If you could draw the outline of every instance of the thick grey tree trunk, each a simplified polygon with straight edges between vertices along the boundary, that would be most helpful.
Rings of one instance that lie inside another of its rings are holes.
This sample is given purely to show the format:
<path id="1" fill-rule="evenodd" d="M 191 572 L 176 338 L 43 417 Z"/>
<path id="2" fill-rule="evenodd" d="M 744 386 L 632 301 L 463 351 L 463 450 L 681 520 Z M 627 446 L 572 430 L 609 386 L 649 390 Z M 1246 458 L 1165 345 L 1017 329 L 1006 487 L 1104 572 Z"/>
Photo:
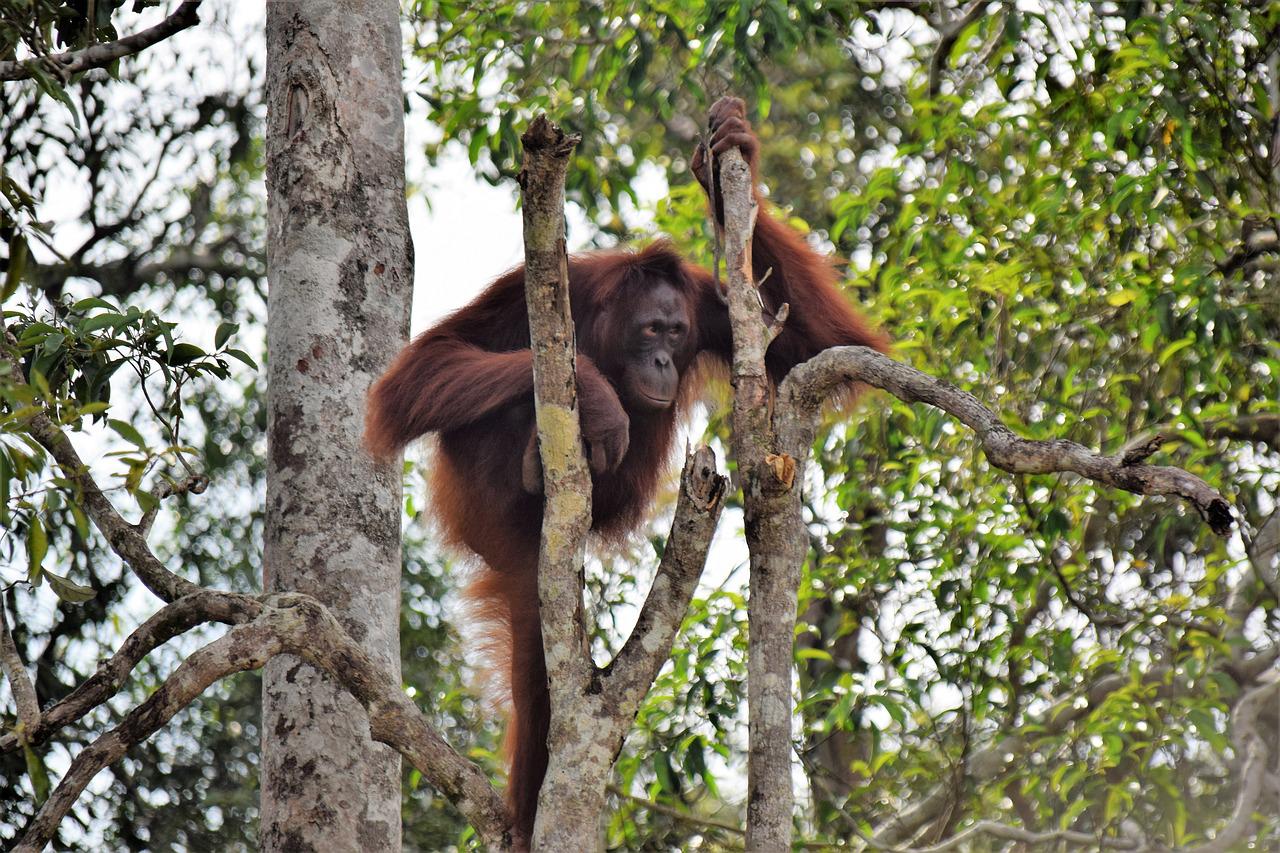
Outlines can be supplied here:
<path id="1" fill-rule="evenodd" d="M 268 591 L 298 590 L 324 601 L 363 648 L 391 670 L 399 673 L 400 471 L 376 467 L 361 448 L 365 394 L 407 336 L 413 258 L 405 202 L 399 6 L 396 0 L 268 0 L 267 13 L 268 349 L 268 460 L 264 584 Z M 264 672 L 261 843 L 263 851 L 380 851 L 400 849 L 400 759 L 394 751 L 370 740 L 366 714 L 344 690 L 292 656 L 274 658 Z"/>

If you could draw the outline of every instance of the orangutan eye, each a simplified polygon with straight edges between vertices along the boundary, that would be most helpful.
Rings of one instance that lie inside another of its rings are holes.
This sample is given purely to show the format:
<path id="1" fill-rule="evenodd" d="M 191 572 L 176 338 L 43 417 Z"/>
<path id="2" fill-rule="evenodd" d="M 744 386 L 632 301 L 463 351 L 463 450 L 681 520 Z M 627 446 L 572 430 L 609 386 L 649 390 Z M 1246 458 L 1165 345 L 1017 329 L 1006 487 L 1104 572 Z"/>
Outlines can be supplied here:
<path id="1" fill-rule="evenodd" d="M 659 334 L 661 330 L 658 324 L 652 323 L 643 328 L 643 335 L 647 338 L 654 338 Z"/>

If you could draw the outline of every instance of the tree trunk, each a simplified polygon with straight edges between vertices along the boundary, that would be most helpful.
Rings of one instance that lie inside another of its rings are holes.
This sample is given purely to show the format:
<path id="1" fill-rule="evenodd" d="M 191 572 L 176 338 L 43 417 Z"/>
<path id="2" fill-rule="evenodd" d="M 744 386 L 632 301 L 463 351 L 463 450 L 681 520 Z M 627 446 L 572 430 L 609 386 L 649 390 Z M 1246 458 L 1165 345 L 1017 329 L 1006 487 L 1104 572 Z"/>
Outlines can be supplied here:
<path id="1" fill-rule="evenodd" d="M 750 169 L 738 150 L 732 148 L 720 157 L 720 188 L 723 194 L 725 251 L 730 323 L 734 337 L 731 382 L 733 386 L 732 445 L 743 488 L 745 538 L 750 552 L 750 593 L 748 605 L 748 707 L 749 725 L 747 821 L 745 847 L 751 853 L 790 850 L 794 798 L 791 775 L 791 714 L 794 627 L 797 613 L 797 590 L 806 547 L 794 460 L 776 452 L 765 358 L 770 333 L 761 316 L 758 284 L 752 277 L 751 243 L 758 210 L 752 191 Z"/>
<path id="2" fill-rule="evenodd" d="M 393 672 L 399 673 L 400 473 L 398 466 L 377 467 L 361 448 L 365 394 L 407 337 L 413 257 L 405 201 L 399 5 L 393 0 L 276 0 L 267 6 L 268 361 L 268 459 L 264 572 L 266 591 L 300 590 L 322 600 L 368 653 Z M 382 851 L 400 849 L 400 759 L 393 750 L 371 741 L 366 714 L 344 690 L 292 656 L 275 658 L 264 670 L 260 848 L 265 851 Z"/>

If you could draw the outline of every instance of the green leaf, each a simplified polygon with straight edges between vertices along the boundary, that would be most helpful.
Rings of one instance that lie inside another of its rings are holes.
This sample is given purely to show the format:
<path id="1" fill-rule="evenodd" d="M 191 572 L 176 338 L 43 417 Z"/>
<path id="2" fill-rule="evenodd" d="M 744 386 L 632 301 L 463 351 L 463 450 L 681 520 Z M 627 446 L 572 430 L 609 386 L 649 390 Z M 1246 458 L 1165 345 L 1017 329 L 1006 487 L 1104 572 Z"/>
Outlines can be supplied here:
<path id="1" fill-rule="evenodd" d="M 48 799 L 51 789 L 50 780 L 42 758 L 35 751 L 25 738 L 20 738 L 22 742 L 27 773 L 33 789 L 36 805 L 41 805 Z"/>
<path id="2" fill-rule="evenodd" d="M 239 329 L 239 324 L 231 322 L 223 322 L 218 327 L 215 333 L 215 349 L 221 349 L 226 343 Z"/>
<path id="3" fill-rule="evenodd" d="M 108 419 L 108 423 L 114 431 L 126 440 L 138 447 L 145 450 L 146 448 L 146 441 L 138 430 L 127 422 L 117 419 Z"/>
<path id="4" fill-rule="evenodd" d="M 11 481 L 13 476 L 13 471 L 10 464 L 8 452 L 4 446 L 0 444 L 0 524 L 8 525 L 10 519 L 8 505 L 10 498 Z"/>
<path id="5" fill-rule="evenodd" d="M 28 255 L 28 245 L 24 236 L 18 232 L 9 241 L 9 250 L 8 267 L 3 284 L 0 288 L 0 305 L 16 292 L 24 272 Z"/>
<path id="6" fill-rule="evenodd" d="M 226 349 L 225 355 L 235 358 L 245 364 L 252 369 L 257 370 L 258 366 L 254 359 L 241 349 Z"/>
<path id="7" fill-rule="evenodd" d="M 654 754 L 654 768 L 657 779 L 662 790 L 667 793 L 676 794 L 680 789 L 676 780 L 674 772 L 670 762 L 670 754 L 664 750 L 660 750 Z"/>
<path id="8" fill-rule="evenodd" d="M 71 98 L 58 81 L 45 71 L 39 63 L 31 63 L 26 66 L 31 72 L 31 78 L 36 84 L 39 89 L 64 105 L 71 115 L 72 121 L 78 131 L 81 125 L 79 112 Z"/>
<path id="9" fill-rule="evenodd" d="M 118 328 L 128 322 L 124 315 L 117 313 L 103 313 L 87 318 L 79 324 L 79 331 L 84 334 L 107 328 Z"/>
<path id="10" fill-rule="evenodd" d="M 1109 824 L 1128 810 L 1132 805 L 1132 798 L 1122 786 L 1113 786 L 1108 793 L 1104 809 L 1104 821 Z"/>
<path id="11" fill-rule="evenodd" d="M 1070 521 L 1064 512 L 1057 507 L 1045 514 L 1042 526 L 1045 537 L 1052 542 L 1067 533 L 1070 529 Z"/>
<path id="12" fill-rule="evenodd" d="M 581 44 L 576 47 L 572 56 L 569 76 L 570 82 L 577 84 L 581 82 L 585 75 L 590 57 L 590 51 L 589 46 L 585 44 Z"/>
<path id="13" fill-rule="evenodd" d="M 159 504 L 159 500 L 149 491 L 134 487 L 131 491 L 143 512 L 149 512 L 157 508 Z"/>
<path id="14" fill-rule="evenodd" d="M 61 600 L 71 604 L 81 604 L 95 597 L 96 591 L 90 587 L 79 584 L 49 571 L 45 571 L 44 575 L 48 578 L 51 588 Z"/>
<path id="15" fill-rule="evenodd" d="M 1162 366 L 1166 364 L 1173 355 L 1190 346 L 1194 343 L 1194 338 L 1189 336 L 1172 343 L 1163 348 L 1157 358 L 1157 362 Z"/>
<path id="16" fill-rule="evenodd" d="M 203 357 L 206 355 L 205 351 L 201 348 L 193 344 L 182 342 L 174 345 L 169 351 L 167 355 L 167 361 L 170 365 L 177 366 L 184 365 Z"/>
<path id="17" fill-rule="evenodd" d="M 72 311 L 76 313 L 84 313 L 91 309 L 96 308 L 111 312 L 118 312 L 118 307 L 103 299 L 96 297 L 91 297 L 77 301 L 72 306 Z"/>
<path id="18" fill-rule="evenodd" d="M 35 584 L 40 582 L 42 571 L 42 564 L 48 550 L 48 537 L 42 521 L 39 515 L 33 514 L 30 520 L 27 536 L 26 545 L 28 557 L 28 580 Z"/>

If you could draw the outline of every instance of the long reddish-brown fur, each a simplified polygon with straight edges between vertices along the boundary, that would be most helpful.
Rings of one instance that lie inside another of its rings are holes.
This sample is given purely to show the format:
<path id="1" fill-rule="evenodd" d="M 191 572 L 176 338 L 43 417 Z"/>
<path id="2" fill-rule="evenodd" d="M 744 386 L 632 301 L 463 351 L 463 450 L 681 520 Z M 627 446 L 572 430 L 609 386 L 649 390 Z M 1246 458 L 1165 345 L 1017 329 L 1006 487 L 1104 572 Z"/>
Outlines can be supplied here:
<path id="1" fill-rule="evenodd" d="M 527 842 L 532 833 L 538 794 L 546 768 L 550 710 L 540 626 L 536 577 L 543 499 L 522 489 L 522 458 L 534 428 L 531 359 L 522 270 L 518 268 L 494 281 L 477 299 L 414 340 L 370 391 L 365 443 L 375 456 L 391 459 L 409 442 L 428 432 L 438 433 L 439 451 L 432 481 L 435 508 L 448 544 L 477 555 L 486 567 L 466 589 L 491 647 L 507 648 L 512 711 L 508 729 L 510 772 L 508 799 L 517 836 Z M 579 386 L 584 434 L 596 416 L 590 401 L 620 384 L 624 353 L 619 348 L 626 322 L 652 287 L 665 281 L 685 295 L 690 323 L 690 347 L 679 364 L 682 402 L 694 398 L 700 372 L 689 369 L 697 355 L 727 362 L 732 352 L 727 314 L 709 272 L 684 261 L 666 242 L 636 252 L 616 251 L 575 256 L 569 263 L 570 295 L 577 332 Z M 753 236 L 753 258 L 757 279 L 771 270 L 761 290 L 767 312 L 789 302 L 791 315 L 767 354 L 767 368 L 776 383 L 793 366 L 834 345 L 865 345 L 884 350 L 888 341 L 850 306 L 837 288 L 835 271 L 795 230 L 762 213 Z M 662 412 L 629 410 L 629 447 L 616 470 L 593 476 L 593 530 L 606 538 L 620 538 L 640 525 L 658 487 L 684 402 Z"/>

